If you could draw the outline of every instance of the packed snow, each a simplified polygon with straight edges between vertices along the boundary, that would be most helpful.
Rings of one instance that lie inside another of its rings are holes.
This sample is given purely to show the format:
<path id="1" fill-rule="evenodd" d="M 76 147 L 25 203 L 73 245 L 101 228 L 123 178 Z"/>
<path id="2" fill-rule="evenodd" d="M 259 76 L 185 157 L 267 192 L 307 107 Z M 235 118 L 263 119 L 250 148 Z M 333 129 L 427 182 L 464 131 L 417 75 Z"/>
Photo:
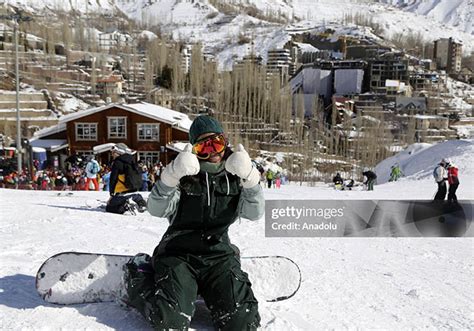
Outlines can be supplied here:
<path id="1" fill-rule="evenodd" d="M 474 266 L 472 238 L 265 238 L 264 219 L 254 222 L 239 220 L 230 228 L 230 237 L 245 256 L 260 255 L 286 255 L 300 265 L 303 280 L 299 292 L 291 299 L 275 303 L 259 302 L 263 330 L 297 330 L 367 328 L 403 329 L 412 328 L 451 329 L 469 329 L 473 328 Z M 96 207 L 108 198 L 107 192 L 90 192 L 76 191 L 70 196 L 51 191 L 27 191 L 0 189 L 0 318 L 0 330 L 38 329 L 131 330 L 151 330 L 145 320 L 133 310 L 127 310 L 114 303 L 86 304 L 71 306 L 61 306 L 45 303 L 37 294 L 35 288 L 35 273 L 45 259 L 62 251 L 82 251 L 120 254 L 151 253 L 166 229 L 167 221 L 145 213 L 131 216 L 109 214 Z M 415 144 L 378 167 L 381 179 L 393 161 L 398 161 L 408 176 L 397 182 L 376 185 L 374 191 L 336 191 L 326 184 L 312 187 L 292 183 L 279 189 L 264 189 L 265 199 L 403 199 L 430 200 L 437 186 L 429 175 L 437 161 L 443 157 L 450 157 L 460 168 L 459 200 L 474 199 L 473 183 L 474 173 L 472 159 L 474 144 L 472 140 L 447 142 L 432 146 Z M 265 282 L 263 274 L 259 280 Z"/>

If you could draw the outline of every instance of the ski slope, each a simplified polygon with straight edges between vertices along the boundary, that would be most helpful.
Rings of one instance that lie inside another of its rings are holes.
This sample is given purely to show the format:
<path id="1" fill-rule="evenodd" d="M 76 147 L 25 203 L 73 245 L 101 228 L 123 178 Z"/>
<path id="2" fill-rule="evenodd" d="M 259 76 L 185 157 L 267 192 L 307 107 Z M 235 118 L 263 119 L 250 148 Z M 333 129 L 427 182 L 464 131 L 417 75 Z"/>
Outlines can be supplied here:
<path id="1" fill-rule="evenodd" d="M 472 329 L 474 325 L 473 312 L 474 242 L 473 238 L 264 238 L 264 219 L 254 222 L 239 220 L 231 227 L 230 237 L 244 255 L 285 255 L 297 262 L 301 269 L 303 281 L 299 292 L 290 300 L 274 303 L 259 302 L 263 330 L 299 330 L 365 328 L 405 329 L 410 328 L 451 329 Z M 108 198 L 107 192 L 73 192 L 72 196 L 59 196 L 53 191 L 28 191 L 0 189 L 0 330 L 151 330 L 142 317 L 132 310 L 126 310 L 114 303 L 57 306 L 44 303 L 35 292 L 35 274 L 42 262 L 51 255 L 64 251 L 82 251 L 120 254 L 151 253 L 167 227 L 167 220 L 153 217 L 147 213 L 131 216 L 107 214 L 95 206 Z M 312 187 L 300 186 L 296 183 L 282 186 L 280 190 L 263 190 L 267 199 L 432 199 L 436 186 L 428 174 L 416 177 L 417 170 L 413 169 L 414 174 L 398 182 L 377 185 L 374 191 L 335 191 L 327 185 Z M 461 182 L 458 192 L 459 199 L 473 199 L 474 165 L 466 163 L 472 159 L 473 141 L 454 141 L 431 146 L 421 146 L 404 158 L 399 158 L 400 164 L 408 165 L 426 161 L 427 151 L 443 153 L 450 147 L 457 152 L 449 156 L 463 167 L 460 172 Z M 433 154 L 434 161 L 445 156 Z M 197 320 L 191 326 L 201 329 Z"/>

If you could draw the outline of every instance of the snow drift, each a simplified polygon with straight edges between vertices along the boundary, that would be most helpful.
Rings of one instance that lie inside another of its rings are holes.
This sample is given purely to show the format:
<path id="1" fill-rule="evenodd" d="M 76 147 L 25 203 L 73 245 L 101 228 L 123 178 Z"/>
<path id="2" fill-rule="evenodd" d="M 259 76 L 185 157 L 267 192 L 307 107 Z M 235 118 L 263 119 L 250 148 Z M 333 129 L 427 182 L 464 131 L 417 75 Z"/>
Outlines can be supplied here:
<path id="1" fill-rule="evenodd" d="M 444 158 L 448 158 L 458 166 L 460 179 L 462 183 L 463 178 L 469 178 L 474 177 L 473 154 L 474 156 L 474 140 L 451 140 L 435 144 L 417 143 L 409 146 L 401 152 L 383 161 L 376 166 L 375 170 L 378 176 L 377 180 L 378 184 L 386 183 L 390 177 L 391 166 L 398 163 L 407 180 L 417 180 L 431 178 L 433 170 L 438 163 Z M 470 181 L 465 181 L 466 185 Z"/>

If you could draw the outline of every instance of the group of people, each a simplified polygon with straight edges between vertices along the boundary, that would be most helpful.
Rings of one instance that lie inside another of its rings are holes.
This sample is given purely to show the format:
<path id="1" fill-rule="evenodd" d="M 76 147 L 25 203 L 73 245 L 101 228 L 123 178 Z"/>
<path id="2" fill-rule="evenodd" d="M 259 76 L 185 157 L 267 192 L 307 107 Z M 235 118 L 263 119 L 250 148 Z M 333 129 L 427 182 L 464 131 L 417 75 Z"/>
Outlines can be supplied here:
<path id="1" fill-rule="evenodd" d="M 355 180 L 351 179 L 344 180 L 339 172 L 333 178 L 333 182 L 335 190 L 352 190 L 355 185 Z M 364 180 L 363 184 L 366 186 L 367 190 L 372 191 L 376 182 L 377 177 L 376 173 L 368 168 L 364 168 L 362 175 L 364 176 Z"/>
<path id="2" fill-rule="evenodd" d="M 433 172 L 433 175 L 438 186 L 438 189 L 433 200 L 438 201 L 444 201 L 446 198 L 446 194 L 447 192 L 447 200 L 450 202 L 457 202 L 456 191 L 459 185 L 458 170 L 457 166 L 449 159 L 444 158 L 435 168 Z M 449 190 L 447 186 L 446 181 L 449 185 Z"/>
<path id="3" fill-rule="evenodd" d="M 275 188 L 279 189 L 280 188 L 282 183 L 285 179 L 285 178 L 281 173 L 277 171 L 273 171 L 272 169 L 268 169 L 261 174 L 262 178 L 264 178 L 263 181 L 266 181 L 267 187 L 270 188 Z"/>
<path id="4" fill-rule="evenodd" d="M 100 185 L 102 182 L 102 190 L 109 191 L 111 172 L 111 164 L 107 165 L 100 164 L 92 154 L 86 158 L 87 162 L 83 170 L 84 185 L 86 191 L 92 187 L 95 191 L 100 191 Z M 149 164 L 145 164 L 141 159 L 136 163 L 142 179 L 141 185 L 138 189 L 138 191 L 149 191 L 152 189 L 153 185 L 160 175 L 161 170 L 163 166 L 161 162 L 159 162 L 153 165 Z"/>
<path id="5" fill-rule="evenodd" d="M 8 171 L 6 174 L 0 173 L 0 187 L 20 189 L 47 190 L 67 190 L 80 191 L 82 190 L 109 191 L 109 186 L 111 171 L 111 165 L 100 164 L 93 155 L 87 156 L 80 156 L 75 154 L 65 160 L 65 168 L 61 170 L 52 165 L 40 170 L 37 162 L 33 162 L 33 172 L 31 175 L 26 167 L 20 174 L 15 170 Z M 153 165 L 138 161 L 138 165 L 142 179 L 142 184 L 138 191 L 151 191 L 155 181 L 159 178 L 163 165 L 159 162 Z"/>

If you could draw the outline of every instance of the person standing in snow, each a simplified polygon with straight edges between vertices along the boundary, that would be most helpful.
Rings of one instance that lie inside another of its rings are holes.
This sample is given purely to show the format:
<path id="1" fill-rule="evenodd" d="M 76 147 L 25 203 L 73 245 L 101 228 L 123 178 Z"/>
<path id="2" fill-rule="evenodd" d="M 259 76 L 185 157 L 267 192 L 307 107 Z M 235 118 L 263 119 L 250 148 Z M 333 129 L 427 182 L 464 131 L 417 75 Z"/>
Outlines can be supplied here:
<path id="1" fill-rule="evenodd" d="M 448 182 L 449 186 L 448 193 L 448 201 L 451 202 L 457 202 L 457 200 L 456 191 L 459 185 L 458 173 L 458 169 L 456 165 L 452 162 L 448 160 L 447 169 Z"/>
<path id="2" fill-rule="evenodd" d="M 367 185 L 367 190 L 369 191 L 373 191 L 374 185 L 376 181 L 377 175 L 372 171 L 367 168 L 365 168 L 363 173 L 361 174 L 366 177 L 366 181 L 363 183 Z"/>
<path id="3" fill-rule="evenodd" d="M 401 177 L 404 176 L 401 170 L 399 165 L 397 164 L 393 164 L 391 168 L 391 172 L 389 182 L 396 181 Z"/>
<path id="4" fill-rule="evenodd" d="M 86 186 L 85 191 L 89 191 L 91 181 L 93 183 L 95 191 L 99 191 L 99 184 L 97 178 L 97 176 L 100 170 L 100 166 L 98 162 L 95 159 L 93 155 L 92 155 L 88 157 L 88 162 L 85 169 L 86 175 Z"/>
<path id="5" fill-rule="evenodd" d="M 266 173 L 266 177 L 268 186 L 268 188 L 272 188 L 274 178 L 274 174 L 272 170 L 270 169 L 268 169 Z"/>
<path id="6" fill-rule="evenodd" d="M 109 188 L 110 178 L 110 173 L 111 175 L 110 168 L 108 167 L 106 167 L 102 176 L 103 187 L 103 191 L 107 191 L 108 193 L 110 186 Z"/>
<path id="7" fill-rule="evenodd" d="M 435 168 L 433 172 L 433 175 L 438 186 L 438 190 L 434 198 L 434 200 L 439 200 L 443 201 L 446 197 L 447 190 L 446 183 L 448 176 L 446 169 L 446 162 L 444 158 Z"/>
<path id="8" fill-rule="evenodd" d="M 138 310 L 158 330 L 187 330 L 195 310 L 194 303 L 200 294 L 210 311 L 217 330 L 256 330 L 259 325 L 258 303 L 252 291 L 248 275 L 241 269 L 239 249 L 230 242 L 227 229 L 239 216 L 251 220 L 260 220 L 264 211 L 264 198 L 259 182 L 260 174 L 241 144 L 233 152 L 229 147 L 220 122 L 209 116 L 203 115 L 194 119 L 189 132 L 189 144 L 162 172 L 161 177 L 154 186 L 148 200 L 148 210 L 153 216 L 169 218 L 170 225 L 151 257 L 145 254 L 138 254 L 126 264 L 125 282 L 128 296 L 126 302 Z"/>

